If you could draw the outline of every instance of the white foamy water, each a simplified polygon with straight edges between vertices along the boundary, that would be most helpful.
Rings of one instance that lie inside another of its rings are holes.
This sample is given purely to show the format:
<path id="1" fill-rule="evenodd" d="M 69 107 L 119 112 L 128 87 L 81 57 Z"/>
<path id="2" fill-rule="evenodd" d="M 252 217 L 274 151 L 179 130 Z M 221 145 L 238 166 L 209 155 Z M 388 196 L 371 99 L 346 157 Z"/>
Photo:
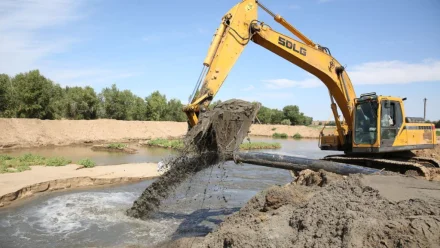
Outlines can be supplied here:
<path id="1" fill-rule="evenodd" d="M 73 193 L 57 196 L 24 209 L 8 215 L 0 220 L 0 228 L 9 232 L 0 234 L 0 247 L 84 247 L 97 245 L 109 247 L 122 247 L 132 244 L 154 244 L 164 241 L 175 232 L 180 222 L 172 218 L 143 221 L 126 216 L 125 212 L 138 196 L 137 192 L 83 192 Z M 4 240 L 7 236 L 15 238 L 14 242 L 9 242 Z"/>

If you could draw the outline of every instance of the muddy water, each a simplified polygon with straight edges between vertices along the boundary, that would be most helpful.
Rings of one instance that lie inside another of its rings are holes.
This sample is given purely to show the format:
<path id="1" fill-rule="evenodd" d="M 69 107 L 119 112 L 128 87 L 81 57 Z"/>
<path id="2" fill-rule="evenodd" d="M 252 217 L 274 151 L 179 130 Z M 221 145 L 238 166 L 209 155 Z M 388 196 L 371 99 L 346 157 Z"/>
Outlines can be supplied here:
<path id="1" fill-rule="evenodd" d="M 164 208 L 147 221 L 143 221 L 125 216 L 125 211 L 152 181 L 145 181 L 140 183 L 101 189 L 79 190 L 52 194 L 40 197 L 20 207 L 0 210 L 0 247 L 125 247 L 131 245 L 149 246 L 173 239 L 186 236 L 201 236 L 216 228 L 226 215 L 236 211 L 255 194 L 259 191 L 273 184 L 285 184 L 291 180 L 290 174 L 286 171 L 244 164 L 239 166 L 229 162 L 200 173 L 194 178 L 182 184 L 176 191 L 175 195 L 164 204 Z M 271 152 L 287 153 L 310 157 L 321 157 L 327 154 L 318 150 L 316 140 L 276 140 L 284 145 L 282 149 Z M 258 138 L 251 138 L 255 141 L 272 141 L 272 139 Z M 135 156 L 129 154 L 123 156 Z"/>
<path id="2" fill-rule="evenodd" d="M 130 147 L 137 149 L 139 151 L 134 154 L 128 154 L 120 152 L 92 151 L 90 146 L 73 146 L 51 147 L 44 147 L 8 150 L 0 151 L 0 154 L 7 154 L 16 156 L 28 153 L 36 154 L 48 157 L 59 156 L 68 158 L 75 162 L 85 158 L 89 158 L 95 161 L 99 165 L 110 165 L 130 163 L 151 162 L 158 162 L 165 157 L 175 152 L 167 149 L 150 147 L 140 147 L 130 143 Z"/>

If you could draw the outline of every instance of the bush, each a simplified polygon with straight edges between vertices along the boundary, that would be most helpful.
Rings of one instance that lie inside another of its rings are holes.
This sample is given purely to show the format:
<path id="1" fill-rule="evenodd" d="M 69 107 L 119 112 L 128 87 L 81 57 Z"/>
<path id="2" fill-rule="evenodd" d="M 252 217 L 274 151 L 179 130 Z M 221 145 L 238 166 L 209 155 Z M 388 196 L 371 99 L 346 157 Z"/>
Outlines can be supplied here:
<path id="1" fill-rule="evenodd" d="M 318 125 L 320 125 L 320 126 L 324 124 L 321 122 L 319 122 Z"/>
<path id="2" fill-rule="evenodd" d="M 178 139 L 172 140 L 162 139 L 158 138 L 158 139 L 151 140 L 147 142 L 147 145 L 152 146 L 167 148 L 177 149 L 181 149 L 185 146 L 184 145 L 182 140 L 176 140 Z"/>
<path id="3" fill-rule="evenodd" d="M 336 125 L 335 121 L 330 121 L 325 125 L 328 126 L 336 126 Z"/>
<path id="4" fill-rule="evenodd" d="M 275 143 L 257 142 L 252 142 L 248 143 L 244 143 L 240 145 L 240 149 L 245 150 L 263 149 L 277 149 L 281 148 L 281 144 L 279 143 Z"/>
<path id="5" fill-rule="evenodd" d="M 288 135 L 285 133 L 275 133 L 271 136 L 274 138 L 288 138 Z"/>
<path id="6" fill-rule="evenodd" d="M 72 161 L 68 159 L 61 157 L 51 157 L 53 158 L 48 158 L 46 161 L 46 166 L 64 166 L 71 163 Z"/>
<path id="7" fill-rule="evenodd" d="M 128 146 L 127 144 L 117 143 L 110 143 L 112 144 L 108 144 L 107 147 L 107 148 L 114 149 L 123 149 L 127 147 Z"/>
<path id="8" fill-rule="evenodd" d="M 295 139 L 301 139 L 302 137 L 302 135 L 298 133 L 294 134 L 292 137 Z"/>
<path id="9" fill-rule="evenodd" d="M 83 159 L 77 162 L 77 164 L 81 165 L 85 168 L 91 168 L 96 166 L 96 164 L 93 160 L 86 158 L 87 159 Z"/>
<path id="10" fill-rule="evenodd" d="M 281 122 L 282 125 L 289 125 L 290 126 L 291 125 L 291 121 L 288 119 L 283 119 Z"/>
<path id="11" fill-rule="evenodd" d="M 60 157 L 46 158 L 39 155 L 36 155 L 28 153 L 30 154 L 25 154 L 17 157 L 13 157 L 8 155 L 0 155 L 0 173 L 17 172 L 21 172 L 26 170 L 30 170 L 30 166 L 44 165 L 49 166 L 63 166 L 72 162 L 65 158 Z"/>
<path id="12" fill-rule="evenodd" d="M 275 128 L 270 129 L 273 131 L 274 131 L 277 129 Z"/>

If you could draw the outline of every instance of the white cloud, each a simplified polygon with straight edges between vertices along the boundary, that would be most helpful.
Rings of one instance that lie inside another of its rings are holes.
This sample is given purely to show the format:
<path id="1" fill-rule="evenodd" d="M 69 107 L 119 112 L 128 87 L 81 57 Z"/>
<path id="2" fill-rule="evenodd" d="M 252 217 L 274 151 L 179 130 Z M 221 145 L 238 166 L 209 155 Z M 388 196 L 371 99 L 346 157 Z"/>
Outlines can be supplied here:
<path id="1" fill-rule="evenodd" d="M 403 84 L 440 81 L 440 60 L 425 60 L 419 63 L 411 63 L 394 60 L 395 61 L 384 61 L 364 63 L 362 64 L 347 68 L 348 74 L 351 80 L 354 85 L 381 84 Z M 300 88 L 311 88 L 318 87 L 323 84 L 318 78 L 309 78 L 302 80 L 278 79 L 263 80 L 267 88 L 274 89 L 280 89 L 297 87 Z"/>
<path id="2" fill-rule="evenodd" d="M 247 87 L 242 89 L 242 91 L 250 91 L 255 89 L 256 88 L 252 85 L 250 85 Z"/>
<path id="3" fill-rule="evenodd" d="M 40 0 L 27 1 L 11 0 L 4 0 L 0 2 L 0 31 L 1 35 L 0 44 L 0 73 L 14 74 L 24 71 L 37 68 L 42 59 L 50 55 L 65 51 L 70 46 L 79 40 L 75 38 L 67 36 L 48 36 L 41 34 L 45 29 L 63 25 L 81 18 L 77 10 L 83 1 L 67 0 L 56 0 L 52 1 Z"/>
<path id="4" fill-rule="evenodd" d="M 119 68 L 111 70 L 102 65 L 94 66 L 73 66 L 66 62 L 60 61 L 51 61 L 50 56 L 68 51 L 74 44 L 80 42 L 79 38 L 73 37 L 69 34 L 68 25 L 75 23 L 83 19 L 86 11 L 84 7 L 85 1 L 81 0 L 0 0 L 0 73 L 5 73 L 11 75 L 35 69 L 39 69 L 42 74 L 63 86 L 109 84 L 116 80 L 132 76 L 132 73 Z M 58 28 L 62 28 L 62 32 L 56 32 Z M 48 30 L 52 32 L 45 32 Z"/>
<path id="5" fill-rule="evenodd" d="M 264 84 L 265 82 L 266 87 L 272 89 L 280 89 L 296 87 L 303 88 L 313 88 L 321 86 L 323 83 L 317 79 L 315 78 L 307 78 L 309 79 L 299 80 L 279 79 L 262 80 Z"/>
<path id="6" fill-rule="evenodd" d="M 354 68 L 347 68 L 348 73 L 353 84 L 357 85 L 366 84 L 403 84 L 423 82 L 427 82 L 440 81 L 440 60 L 426 60 L 419 63 L 411 63 L 396 60 L 392 61 L 384 61 L 364 63 L 353 67 Z"/>

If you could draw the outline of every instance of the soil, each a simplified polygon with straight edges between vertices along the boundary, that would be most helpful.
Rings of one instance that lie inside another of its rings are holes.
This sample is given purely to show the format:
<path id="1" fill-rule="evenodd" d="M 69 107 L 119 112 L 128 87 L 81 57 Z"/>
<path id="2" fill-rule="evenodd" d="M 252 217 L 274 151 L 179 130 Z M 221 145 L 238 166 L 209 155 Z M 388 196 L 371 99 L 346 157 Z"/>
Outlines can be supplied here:
<path id="1" fill-rule="evenodd" d="M 238 212 L 227 218 L 224 222 L 220 224 L 219 228 L 202 239 L 194 239 L 188 238 L 176 241 L 177 246 L 191 243 L 191 247 L 351 247 L 440 247 L 440 183 L 401 176 L 371 176 L 351 175 L 346 177 L 322 171 L 314 172 L 307 170 L 301 172 L 295 182 L 284 186 L 274 186 L 256 195 Z M 164 244 L 164 247 L 174 247 L 170 244 Z"/>
<path id="2" fill-rule="evenodd" d="M 232 153 L 238 149 L 243 140 L 247 135 L 250 127 L 261 105 L 246 102 L 241 100 L 232 99 L 217 105 L 214 109 L 201 114 L 199 117 L 199 123 L 190 130 L 184 139 L 185 149 L 181 151 L 177 157 L 173 158 L 165 162 L 170 169 L 146 189 L 127 212 L 129 216 L 137 218 L 146 219 L 156 210 L 160 207 L 161 201 L 167 198 L 177 186 L 196 173 L 228 159 L 232 158 Z"/>
<path id="3" fill-rule="evenodd" d="M 413 152 L 418 156 L 434 158 L 440 160 L 440 145 L 435 145 L 434 149 L 429 149 L 417 150 Z"/>

